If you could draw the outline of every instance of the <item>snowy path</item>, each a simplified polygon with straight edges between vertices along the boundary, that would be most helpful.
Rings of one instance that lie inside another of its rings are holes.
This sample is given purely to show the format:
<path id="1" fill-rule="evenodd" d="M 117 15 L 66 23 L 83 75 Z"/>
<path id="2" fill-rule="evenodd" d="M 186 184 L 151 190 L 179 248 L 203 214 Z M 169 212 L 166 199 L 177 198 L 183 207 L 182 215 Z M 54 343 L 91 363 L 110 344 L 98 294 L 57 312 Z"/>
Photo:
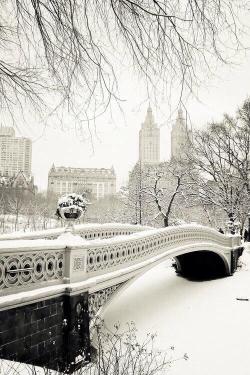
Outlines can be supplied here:
<path id="1" fill-rule="evenodd" d="M 235 298 L 250 298 L 250 255 L 244 254 L 243 259 L 246 264 L 240 271 L 236 272 L 234 276 L 212 281 L 200 282 L 191 282 L 176 276 L 174 270 L 165 263 L 148 272 L 139 279 L 114 300 L 106 310 L 104 317 L 107 326 L 111 328 L 117 321 L 124 323 L 131 321 L 135 322 L 141 336 L 149 332 L 158 332 L 158 346 L 163 350 L 173 345 L 176 349 L 176 355 L 187 353 L 189 357 L 188 361 L 178 361 L 170 371 L 170 375 L 250 375 L 250 301 L 239 301 Z"/>

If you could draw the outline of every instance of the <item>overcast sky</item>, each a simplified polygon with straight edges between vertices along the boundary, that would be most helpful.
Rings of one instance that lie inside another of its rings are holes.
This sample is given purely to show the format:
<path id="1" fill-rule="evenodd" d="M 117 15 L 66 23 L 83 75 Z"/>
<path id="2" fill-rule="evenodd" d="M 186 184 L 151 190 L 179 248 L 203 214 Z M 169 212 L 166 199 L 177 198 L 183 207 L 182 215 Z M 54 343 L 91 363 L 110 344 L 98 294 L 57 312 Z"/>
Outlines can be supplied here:
<path id="1" fill-rule="evenodd" d="M 144 120 L 148 104 L 147 96 L 145 92 L 138 90 L 132 78 L 128 85 L 124 84 L 123 90 L 126 101 L 122 105 L 123 113 L 116 111 L 111 119 L 110 112 L 96 121 L 96 134 L 93 134 L 93 146 L 90 138 L 85 140 L 73 129 L 69 130 L 63 130 L 58 126 L 44 129 L 40 126 L 35 126 L 31 129 L 22 129 L 23 135 L 31 137 L 33 142 L 32 171 L 39 189 L 46 190 L 48 170 L 54 162 L 56 166 L 87 167 L 102 167 L 106 168 L 114 166 L 117 176 L 117 185 L 125 184 L 128 178 L 128 172 L 138 160 L 139 136 L 139 130 Z M 250 93 L 250 56 L 248 55 L 238 67 L 225 67 L 216 73 L 220 78 L 210 79 L 206 87 L 199 91 L 199 103 L 195 98 L 190 98 L 186 106 L 193 126 L 197 127 L 202 126 L 212 120 L 220 120 L 225 112 L 233 114 Z M 158 105 L 151 103 L 156 122 L 161 129 L 161 160 L 168 160 L 170 153 L 170 133 L 172 125 L 176 117 L 174 104 L 171 108 L 167 99 L 164 104 L 164 99 L 159 99 Z"/>
<path id="2" fill-rule="evenodd" d="M 56 124 L 52 127 L 44 128 L 42 124 L 34 124 L 31 116 L 31 126 L 22 126 L 17 134 L 30 137 L 33 142 L 32 173 L 40 190 L 46 190 L 48 172 L 53 162 L 57 166 L 110 168 L 113 164 L 117 175 L 117 187 L 127 182 L 129 172 L 138 159 L 139 145 L 139 130 L 144 119 L 149 101 L 148 96 L 142 82 L 138 82 L 135 76 L 126 70 L 120 70 L 119 81 L 123 112 L 116 110 L 107 113 L 96 120 L 96 132 L 92 129 L 93 143 L 89 137 L 83 137 L 74 130 L 74 120 L 72 119 L 71 130 L 63 130 Z M 185 103 L 193 127 L 200 127 L 212 120 L 219 121 L 225 112 L 233 115 L 237 109 L 250 94 L 250 53 L 244 53 L 236 60 L 236 64 L 232 66 L 222 66 L 215 71 L 216 76 L 208 78 L 205 85 L 197 91 L 199 101 L 192 97 Z M 176 117 L 176 99 L 173 95 L 170 99 L 160 95 L 156 99 L 151 97 L 151 105 L 156 122 L 161 129 L 161 160 L 168 160 L 170 153 L 170 133 L 172 125 Z"/>

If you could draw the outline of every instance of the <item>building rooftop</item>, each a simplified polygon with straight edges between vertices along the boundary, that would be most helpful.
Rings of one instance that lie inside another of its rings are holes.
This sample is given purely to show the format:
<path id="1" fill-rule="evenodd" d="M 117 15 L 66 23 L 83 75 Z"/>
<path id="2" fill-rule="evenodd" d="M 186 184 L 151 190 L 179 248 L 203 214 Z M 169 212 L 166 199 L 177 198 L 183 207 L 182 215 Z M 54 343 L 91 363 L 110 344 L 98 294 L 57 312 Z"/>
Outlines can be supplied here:
<path id="1" fill-rule="evenodd" d="M 101 175 L 106 175 L 108 174 L 115 177 L 115 172 L 113 167 L 109 168 L 83 168 L 67 167 L 61 166 L 57 167 L 53 164 L 49 172 L 49 174 L 55 174 L 59 173 L 68 174 L 86 174 Z"/>
<path id="2" fill-rule="evenodd" d="M 144 123 L 142 124 L 142 128 L 153 128 L 151 127 L 155 128 L 156 126 L 154 119 L 154 118 L 153 114 L 152 109 L 149 104 L 147 111 L 147 112 Z"/>

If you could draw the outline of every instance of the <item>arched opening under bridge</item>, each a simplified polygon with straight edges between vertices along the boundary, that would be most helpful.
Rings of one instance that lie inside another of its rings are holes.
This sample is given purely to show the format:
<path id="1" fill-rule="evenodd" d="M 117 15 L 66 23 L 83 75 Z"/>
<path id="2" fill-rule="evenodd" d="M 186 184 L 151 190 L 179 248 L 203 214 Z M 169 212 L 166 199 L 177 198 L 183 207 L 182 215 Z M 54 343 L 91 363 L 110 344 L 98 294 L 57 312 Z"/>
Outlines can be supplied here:
<path id="1" fill-rule="evenodd" d="M 223 257 L 218 254 L 214 252 L 205 250 L 201 250 L 180 255 L 175 258 L 176 264 L 176 269 L 177 273 L 186 278 L 190 280 L 197 281 L 207 280 L 219 278 L 227 276 L 230 274 L 229 268 L 227 263 Z"/>

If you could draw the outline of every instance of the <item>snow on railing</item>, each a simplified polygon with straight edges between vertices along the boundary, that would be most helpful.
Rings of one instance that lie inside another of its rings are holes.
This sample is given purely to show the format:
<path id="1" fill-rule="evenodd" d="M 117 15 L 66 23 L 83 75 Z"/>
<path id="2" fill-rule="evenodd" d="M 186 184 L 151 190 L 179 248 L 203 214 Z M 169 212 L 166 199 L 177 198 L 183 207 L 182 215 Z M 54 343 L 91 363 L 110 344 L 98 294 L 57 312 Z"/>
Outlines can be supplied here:
<path id="1" fill-rule="evenodd" d="M 231 249 L 240 245 L 240 237 L 236 236 L 226 236 L 221 234 L 215 230 L 207 227 L 190 225 L 177 226 L 159 229 L 133 234 L 126 242 L 121 238 L 114 238 L 98 244 L 91 242 L 87 251 L 87 263 L 86 267 L 87 273 L 96 275 L 102 272 L 109 272 L 109 269 L 113 269 L 120 268 L 120 265 L 127 266 L 140 262 L 162 253 L 166 252 L 166 248 L 170 250 L 191 244 L 214 244 L 216 251 L 216 246 Z"/>
<path id="2" fill-rule="evenodd" d="M 74 233 L 79 235 L 84 238 L 89 240 L 101 238 L 109 238 L 120 235 L 126 235 L 141 231 L 152 229 L 152 227 L 137 225 L 117 223 L 109 223 L 101 224 L 91 223 L 89 224 L 85 224 L 75 225 L 74 229 Z M 65 228 L 55 228 L 46 230 L 31 232 L 21 232 L 0 235 L 0 241 L 11 240 L 20 240 L 24 239 L 28 240 L 43 239 L 55 239 L 62 234 L 65 230 Z"/>
<path id="3" fill-rule="evenodd" d="M 55 240 L 37 240 L 31 241 L 27 240 L 5 241 L 0 242 L 0 289 L 4 294 L 17 291 L 21 288 L 30 288 L 46 286 L 56 284 L 80 282 L 99 275 L 111 273 L 143 262 L 151 258 L 153 263 L 155 257 L 168 252 L 171 257 L 181 254 L 181 249 L 188 245 L 197 245 L 201 251 L 211 248 L 215 251 L 228 254 L 233 249 L 240 246 L 240 236 L 226 236 L 213 229 L 201 226 L 184 225 L 180 226 L 143 231 L 129 235 L 125 235 L 107 239 L 87 241 L 78 236 L 69 235 Z M 178 254 L 173 252 L 178 249 Z"/>

